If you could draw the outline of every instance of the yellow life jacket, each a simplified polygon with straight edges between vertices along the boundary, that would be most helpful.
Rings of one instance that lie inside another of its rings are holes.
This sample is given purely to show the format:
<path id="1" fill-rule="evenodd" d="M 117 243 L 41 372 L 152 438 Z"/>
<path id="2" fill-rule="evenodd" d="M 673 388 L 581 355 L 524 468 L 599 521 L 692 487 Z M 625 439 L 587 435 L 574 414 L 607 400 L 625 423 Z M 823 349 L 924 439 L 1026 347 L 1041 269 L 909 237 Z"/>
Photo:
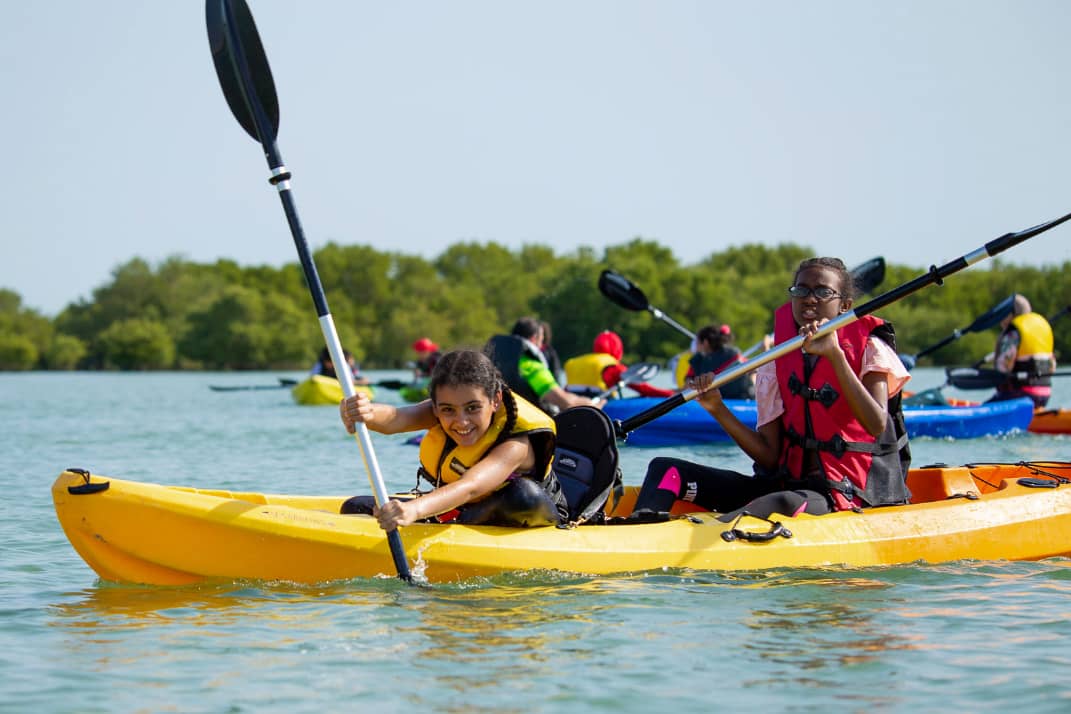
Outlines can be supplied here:
<path id="1" fill-rule="evenodd" d="M 619 364 L 619 360 L 606 353 L 588 353 L 571 358 L 565 362 L 564 366 L 566 377 L 566 381 L 569 386 L 583 386 L 594 387 L 600 390 L 605 390 L 608 386 L 603 379 L 602 374 L 606 367 Z"/>
<path id="2" fill-rule="evenodd" d="M 690 360 L 694 352 L 689 350 L 678 354 L 675 358 L 676 362 L 674 372 L 675 379 L 678 389 L 684 389 L 685 383 L 690 367 Z"/>
<path id="3" fill-rule="evenodd" d="M 1020 337 L 1017 360 L 1025 360 L 1035 356 L 1046 357 L 1051 357 L 1053 352 L 1054 344 L 1053 332 L 1047 320 L 1038 313 L 1031 312 L 1017 316 L 1012 319 L 1011 324 L 1018 330 Z"/>
<path id="4" fill-rule="evenodd" d="M 504 388 L 502 402 L 493 417 L 490 427 L 477 442 L 469 446 L 458 446 L 445 432 L 438 423 L 430 429 L 421 441 L 419 455 L 421 467 L 420 474 L 437 486 L 459 480 L 467 470 L 476 464 L 494 447 L 512 437 L 527 434 L 535 452 L 535 465 L 529 473 L 521 474 L 542 482 L 550 471 L 555 445 L 555 425 L 553 419 L 539 408 Z"/>

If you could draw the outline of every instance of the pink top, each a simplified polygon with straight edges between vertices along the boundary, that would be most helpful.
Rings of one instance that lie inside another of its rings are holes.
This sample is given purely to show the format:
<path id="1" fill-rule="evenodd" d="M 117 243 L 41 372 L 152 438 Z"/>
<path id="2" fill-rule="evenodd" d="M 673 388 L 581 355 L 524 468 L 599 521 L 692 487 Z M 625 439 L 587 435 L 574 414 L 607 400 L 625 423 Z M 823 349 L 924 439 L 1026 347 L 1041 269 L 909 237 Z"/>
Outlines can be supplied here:
<path id="1" fill-rule="evenodd" d="M 896 395 L 910 379 L 910 375 L 897 354 L 886 342 L 872 335 L 868 339 L 867 345 L 864 352 L 860 377 L 872 372 L 884 373 L 887 379 L 889 397 Z M 759 367 L 756 371 L 756 389 L 757 427 L 767 424 L 780 417 L 784 411 L 777 380 L 775 361 L 771 361 Z"/>

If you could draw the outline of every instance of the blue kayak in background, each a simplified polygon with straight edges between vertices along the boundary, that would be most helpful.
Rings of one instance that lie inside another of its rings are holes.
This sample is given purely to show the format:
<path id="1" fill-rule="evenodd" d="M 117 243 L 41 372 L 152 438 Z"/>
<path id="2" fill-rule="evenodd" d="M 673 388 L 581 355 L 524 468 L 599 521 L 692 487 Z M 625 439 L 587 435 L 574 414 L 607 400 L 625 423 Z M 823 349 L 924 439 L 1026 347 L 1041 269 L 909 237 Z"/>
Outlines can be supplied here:
<path id="1" fill-rule="evenodd" d="M 905 406 L 903 410 L 909 438 L 928 437 L 960 439 L 1002 435 L 1018 431 L 1026 431 L 1034 414 L 1034 402 L 1026 398 L 990 403 L 956 403 L 948 405 Z M 729 436 L 697 401 L 691 401 L 629 433 L 626 443 L 633 446 L 666 446 L 713 443 L 730 441 Z M 622 421 L 641 413 L 662 402 L 661 398 L 637 397 L 608 401 L 602 409 L 613 419 Z M 757 417 L 756 402 L 752 400 L 725 400 L 725 404 L 746 425 L 755 428 Z"/>

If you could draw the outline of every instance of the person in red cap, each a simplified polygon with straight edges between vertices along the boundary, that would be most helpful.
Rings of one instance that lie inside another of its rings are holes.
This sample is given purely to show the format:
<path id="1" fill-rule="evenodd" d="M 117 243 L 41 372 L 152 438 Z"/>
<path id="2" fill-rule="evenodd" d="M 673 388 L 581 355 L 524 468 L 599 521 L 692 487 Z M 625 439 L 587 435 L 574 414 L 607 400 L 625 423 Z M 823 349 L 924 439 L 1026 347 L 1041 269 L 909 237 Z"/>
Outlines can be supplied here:
<path id="1" fill-rule="evenodd" d="M 619 335 L 611 331 L 602 331 L 595 337 L 591 353 L 580 355 L 567 360 L 564 365 L 568 390 L 583 394 L 591 392 L 598 394 L 616 386 L 627 367 L 621 360 L 623 353 L 623 342 Z M 675 394 L 672 390 L 656 387 L 645 382 L 631 382 L 626 385 L 643 396 L 660 397 L 667 397 Z"/>
<path id="2" fill-rule="evenodd" d="M 735 346 L 731 329 L 727 324 L 710 324 L 700 329 L 696 336 L 697 349 L 695 354 L 690 358 L 688 371 L 686 377 L 690 378 L 705 373 L 719 373 L 745 360 L 740 350 Z M 755 399 L 754 377 L 749 373 L 720 387 L 722 397 L 732 399 Z"/>
<path id="3" fill-rule="evenodd" d="M 417 353 L 418 357 L 414 364 L 414 375 L 415 379 L 424 379 L 429 377 L 441 354 L 439 346 L 426 337 L 421 337 L 412 344 L 412 349 Z"/>

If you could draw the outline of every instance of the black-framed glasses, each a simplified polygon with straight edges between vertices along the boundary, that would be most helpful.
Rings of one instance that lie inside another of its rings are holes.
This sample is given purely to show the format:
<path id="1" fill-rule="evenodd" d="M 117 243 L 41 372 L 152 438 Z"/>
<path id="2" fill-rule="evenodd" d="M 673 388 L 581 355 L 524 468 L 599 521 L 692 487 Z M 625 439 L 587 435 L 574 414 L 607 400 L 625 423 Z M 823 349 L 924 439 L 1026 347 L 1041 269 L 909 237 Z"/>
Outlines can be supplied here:
<path id="1" fill-rule="evenodd" d="M 788 288 L 788 292 L 791 297 L 800 299 L 805 298 L 813 294 L 818 300 L 829 300 L 835 297 L 841 297 L 843 296 L 831 288 L 823 286 L 812 288 L 796 285 L 794 285 Z"/>

